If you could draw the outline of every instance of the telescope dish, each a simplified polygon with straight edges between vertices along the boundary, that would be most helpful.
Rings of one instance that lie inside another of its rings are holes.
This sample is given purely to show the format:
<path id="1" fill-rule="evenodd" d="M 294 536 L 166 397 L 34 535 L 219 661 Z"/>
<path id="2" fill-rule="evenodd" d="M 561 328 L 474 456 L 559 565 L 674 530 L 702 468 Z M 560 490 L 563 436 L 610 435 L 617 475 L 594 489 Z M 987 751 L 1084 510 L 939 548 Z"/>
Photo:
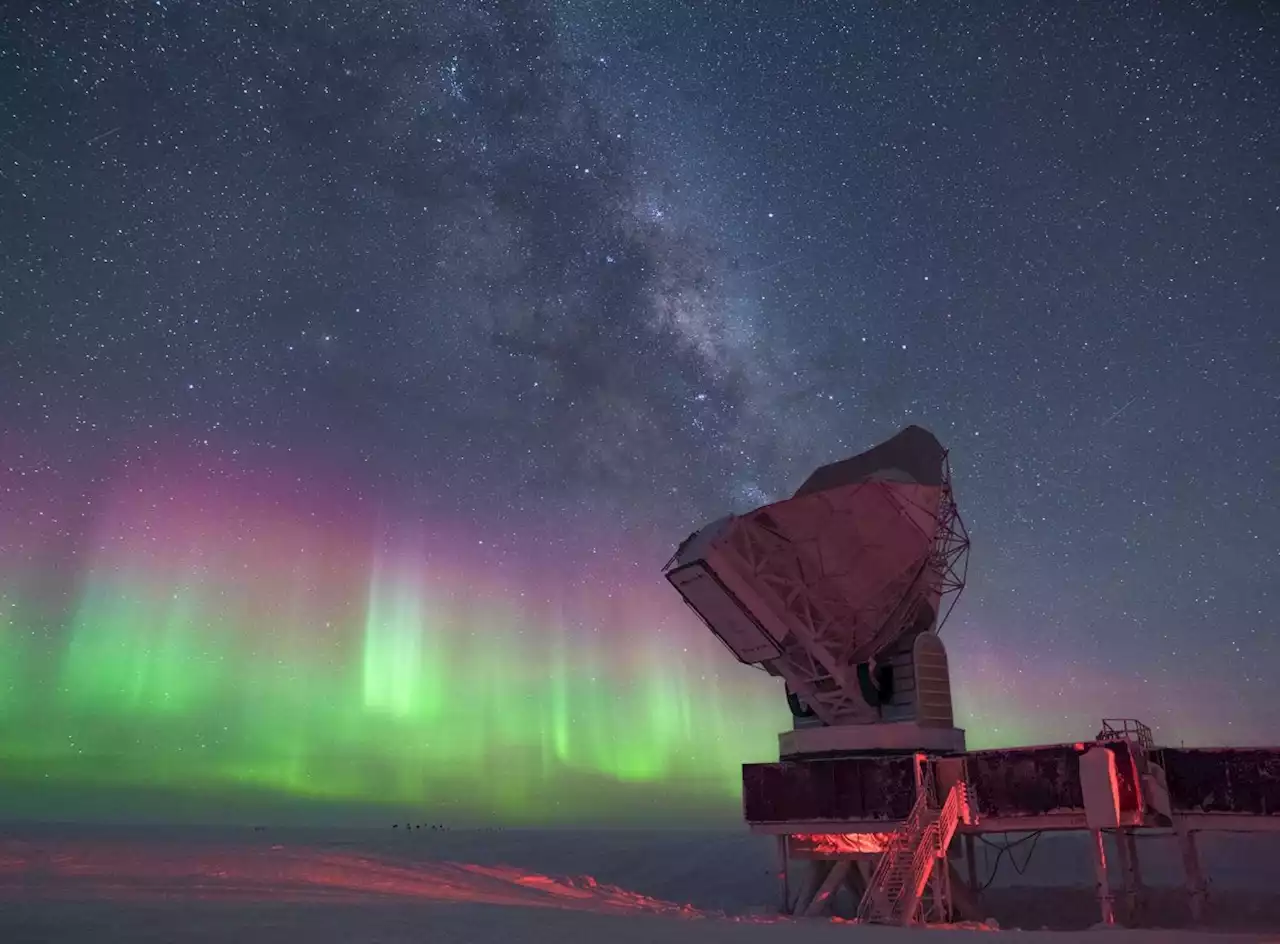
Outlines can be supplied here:
<path id="1" fill-rule="evenodd" d="M 913 425 L 866 452 L 816 469 L 791 498 L 713 522 L 687 538 L 664 569 L 668 581 L 739 660 L 782 677 L 803 708 L 828 725 L 889 721 L 885 710 L 893 693 L 891 665 L 911 660 L 916 637 L 939 630 L 964 586 L 969 542 L 953 498 L 948 453 L 929 431 Z"/>

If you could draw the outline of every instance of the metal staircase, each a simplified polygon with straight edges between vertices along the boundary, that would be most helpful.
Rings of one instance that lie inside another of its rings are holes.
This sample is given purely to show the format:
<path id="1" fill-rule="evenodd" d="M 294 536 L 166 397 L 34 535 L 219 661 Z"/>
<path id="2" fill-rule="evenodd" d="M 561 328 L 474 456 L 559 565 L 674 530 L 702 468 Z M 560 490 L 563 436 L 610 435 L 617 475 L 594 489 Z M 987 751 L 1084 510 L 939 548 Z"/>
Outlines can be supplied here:
<path id="1" fill-rule="evenodd" d="M 858 918 L 864 922 L 907 926 L 914 922 L 925 890 L 936 862 L 946 857 L 950 843 L 961 820 L 967 818 L 967 796 L 964 782 L 959 782 L 952 787 L 940 810 L 931 803 L 931 789 L 922 788 L 908 817 L 891 838 L 878 862 L 859 907 Z"/>

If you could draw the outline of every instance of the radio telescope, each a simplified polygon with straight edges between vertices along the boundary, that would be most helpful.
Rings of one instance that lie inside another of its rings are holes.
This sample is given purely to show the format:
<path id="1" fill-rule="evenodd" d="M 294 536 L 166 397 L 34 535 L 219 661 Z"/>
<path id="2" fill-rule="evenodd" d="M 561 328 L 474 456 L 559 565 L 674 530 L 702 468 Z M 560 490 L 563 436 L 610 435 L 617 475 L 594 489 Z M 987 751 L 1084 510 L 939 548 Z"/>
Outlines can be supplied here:
<path id="1" fill-rule="evenodd" d="M 784 679 L 796 729 L 781 736 L 782 756 L 848 750 L 964 750 L 963 732 L 954 728 L 946 654 L 937 633 L 964 586 L 969 542 L 953 498 L 947 452 L 929 431 L 911 425 L 887 441 L 859 455 L 818 468 L 789 499 L 712 522 L 685 539 L 665 568 L 665 576 L 707 626 L 740 660 Z"/>

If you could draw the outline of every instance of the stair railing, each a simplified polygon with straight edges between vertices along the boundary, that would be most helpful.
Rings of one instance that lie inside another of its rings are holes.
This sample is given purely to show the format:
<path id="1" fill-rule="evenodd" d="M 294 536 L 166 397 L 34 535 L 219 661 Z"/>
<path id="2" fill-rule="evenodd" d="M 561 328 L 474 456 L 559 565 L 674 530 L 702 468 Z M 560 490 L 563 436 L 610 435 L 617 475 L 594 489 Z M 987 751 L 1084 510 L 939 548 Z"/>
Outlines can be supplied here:
<path id="1" fill-rule="evenodd" d="M 893 924 L 909 925 L 913 920 L 937 855 L 938 824 L 934 822 L 927 827 L 912 855 L 909 874 L 906 878 L 900 896 L 892 908 L 888 917 Z"/>
<path id="2" fill-rule="evenodd" d="M 882 852 L 859 906 L 858 918 L 864 921 L 870 919 L 883 899 L 893 872 L 903 864 L 902 860 L 913 842 L 918 840 L 930 809 L 929 792 L 922 788 L 918 793 L 909 815 L 899 828 L 892 833 Z M 883 901 L 891 912 L 896 901 Z"/>
<path id="3" fill-rule="evenodd" d="M 906 925 L 912 922 L 937 859 L 944 857 L 960 821 L 965 813 L 967 794 L 963 782 L 952 785 L 941 810 L 935 811 L 929 802 L 929 792 L 922 790 L 908 818 L 892 836 L 880 858 L 860 904 L 858 917 L 863 921 L 878 920 L 888 923 Z"/>
<path id="4" fill-rule="evenodd" d="M 930 824 L 913 853 L 909 882 L 899 903 L 905 903 L 905 907 L 901 909 L 895 907 L 892 916 L 895 923 L 910 924 L 937 860 L 945 857 L 965 807 L 967 797 L 965 783 L 957 782 L 950 790 L 937 819 Z"/>
<path id="5" fill-rule="evenodd" d="M 939 835 L 938 858 L 945 856 L 955 832 L 961 820 L 966 818 L 967 798 L 967 790 L 965 782 L 957 782 L 952 787 L 938 817 Z"/>

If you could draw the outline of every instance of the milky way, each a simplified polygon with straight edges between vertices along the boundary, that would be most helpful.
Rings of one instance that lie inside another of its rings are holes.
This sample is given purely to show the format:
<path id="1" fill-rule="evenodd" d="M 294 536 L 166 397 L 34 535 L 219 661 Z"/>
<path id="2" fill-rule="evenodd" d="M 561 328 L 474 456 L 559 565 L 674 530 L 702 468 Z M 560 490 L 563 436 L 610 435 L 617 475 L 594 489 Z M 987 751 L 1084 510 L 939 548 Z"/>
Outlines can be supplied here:
<path id="1" fill-rule="evenodd" d="M 661 585 L 660 565 L 681 538 L 708 519 L 788 495 L 809 471 L 920 422 L 947 444 L 974 545 L 970 587 L 947 630 L 961 714 L 974 744 L 1089 736 L 1099 714 L 1142 716 L 1170 741 L 1269 741 L 1280 714 L 1270 681 L 1280 663 L 1271 633 L 1280 560 L 1280 264 L 1280 35 L 1263 9 L 1065 8 L 1049 3 L 983 14 L 958 5 L 683 6 L 661 2 L 174 2 L 21 4 L 0 26 L 0 747 L 12 800 L 48 815 L 31 783 L 58 783 L 57 808 L 99 813 L 92 790 L 141 784 L 197 800 L 250 789 L 278 799 L 423 805 L 524 820 L 733 808 L 736 763 L 768 758 L 786 710 L 770 680 L 732 662 Z"/>

